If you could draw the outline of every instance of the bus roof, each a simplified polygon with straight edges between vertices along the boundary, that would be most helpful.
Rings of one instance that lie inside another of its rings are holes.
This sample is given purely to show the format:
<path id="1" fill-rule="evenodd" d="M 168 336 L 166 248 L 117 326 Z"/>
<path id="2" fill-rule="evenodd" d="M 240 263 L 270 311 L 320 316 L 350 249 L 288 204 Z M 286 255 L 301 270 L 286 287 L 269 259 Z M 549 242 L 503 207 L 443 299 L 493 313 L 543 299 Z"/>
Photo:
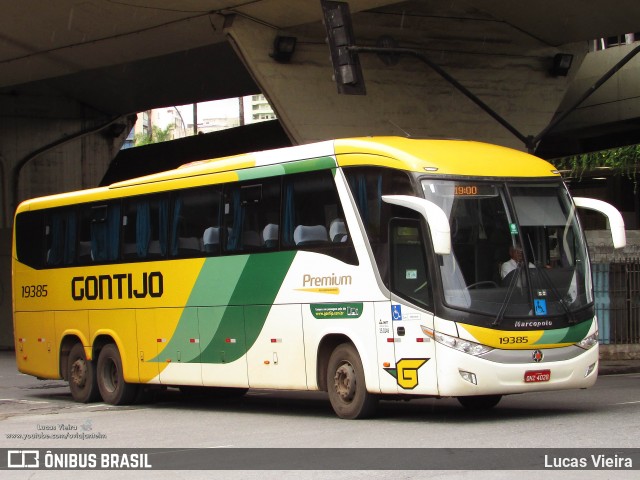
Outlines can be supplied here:
<path id="1" fill-rule="evenodd" d="M 192 162 L 173 170 L 116 183 L 109 187 L 113 188 L 198 175 L 240 170 L 255 167 L 284 164 L 296 161 L 325 157 L 336 157 L 338 166 L 369 165 L 383 166 L 424 173 L 426 171 L 440 174 L 494 177 L 530 177 L 561 176 L 553 166 L 542 159 L 514 149 L 479 142 L 458 140 L 432 140 L 397 137 L 363 137 L 340 139 L 258 152 Z"/>
<path id="2" fill-rule="evenodd" d="M 433 140 L 396 137 L 360 137 L 326 141 L 297 146 L 192 162 L 171 170 L 115 183 L 105 187 L 50 196 L 26 202 L 36 209 L 41 200 L 51 206 L 96 199 L 116 198 L 122 195 L 121 189 L 134 186 L 130 194 L 148 193 L 150 185 L 155 184 L 158 190 L 163 190 L 161 183 L 178 180 L 177 188 L 206 184 L 204 178 L 199 182 L 198 177 L 220 173 L 224 178 L 218 178 L 218 182 L 235 181 L 261 176 L 249 174 L 255 167 L 272 167 L 283 173 L 341 166 L 380 166 L 436 175 L 449 175 L 516 178 L 521 177 L 561 177 L 558 171 L 549 163 L 539 158 L 514 149 L 478 142 L 459 140 Z M 264 176 L 271 175 L 265 171 Z"/>
<path id="3" fill-rule="evenodd" d="M 340 166 L 370 164 L 372 159 L 364 157 L 369 155 L 380 156 L 380 165 L 423 173 L 427 172 L 436 174 L 489 177 L 561 177 L 560 173 L 548 162 L 532 155 L 513 149 L 485 143 L 461 140 L 426 140 L 397 137 L 367 137 L 338 140 L 335 141 L 335 150 Z"/>

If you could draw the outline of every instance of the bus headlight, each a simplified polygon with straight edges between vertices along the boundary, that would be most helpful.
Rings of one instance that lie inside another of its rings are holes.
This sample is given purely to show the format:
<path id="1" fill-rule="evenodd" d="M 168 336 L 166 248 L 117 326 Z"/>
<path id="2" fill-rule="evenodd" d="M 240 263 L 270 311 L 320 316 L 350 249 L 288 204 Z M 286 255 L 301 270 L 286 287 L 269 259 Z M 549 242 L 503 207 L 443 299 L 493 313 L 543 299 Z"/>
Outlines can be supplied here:
<path id="1" fill-rule="evenodd" d="M 437 332 L 422 326 L 422 329 L 424 333 L 432 338 L 437 342 L 448 347 L 455 349 L 467 354 L 478 356 L 485 354 L 494 348 L 467 340 Z"/>
<path id="2" fill-rule="evenodd" d="M 595 331 L 593 334 L 586 337 L 583 340 L 576 344 L 577 346 L 586 350 L 587 350 L 593 347 L 598 344 L 598 331 Z"/>

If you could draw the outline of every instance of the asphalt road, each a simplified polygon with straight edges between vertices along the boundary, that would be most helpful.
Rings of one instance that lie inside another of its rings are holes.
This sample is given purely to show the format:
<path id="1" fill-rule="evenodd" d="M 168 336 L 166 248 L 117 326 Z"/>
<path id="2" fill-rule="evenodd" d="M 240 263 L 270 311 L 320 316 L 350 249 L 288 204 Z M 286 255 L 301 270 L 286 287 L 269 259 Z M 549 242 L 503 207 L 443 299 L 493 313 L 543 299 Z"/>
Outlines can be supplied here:
<path id="1" fill-rule="evenodd" d="M 16 372 L 12 352 L 0 352 L 0 448 L 18 449 L 93 448 L 166 448 L 172 451 L 189 448 L 224 449 L 247 448 L 380 448 L 391 454 L 397 449 L 416 448 L 492 448 L 492 452 L 509 456 L 510 449 L 553 448 L 607 449 L 608 448 L 640 448 L 640 373 L 601 376 L 592 389 L 506 396 L 496 408 L 483 412 L 466 411 L 453 399 L 424 399 L 407 402 L 383 402 L 379 417 L 370 420 L 348 421 L 335 417 L 325 393 L 252 390 L 243 398 L 235 400 L 186 399 L 176 390 L 168 390 L 150 403 L 125 407 L 113 407 L 103 403 L 79 404 L 72 401 L 67 385 L 62 381 L 40 380 Z M 119 472 L 118 476 L 135 474 L 137 478 L 297 478 L 395 478 L 531 478 L 612 478 L 612 471 L 545 470 L 520 472 L 501 471 L 496 464 L 497 471 L 441 470 L 432 472 L 403 470 L 383 471 L 359 470 L 335 471 L 306 470 L 268 471 L 242 470 L 205 472 L 187 471 Z M 70 478 L 69 472 L 31 471 L 29 478 Z M 615 471 L 615 478 L 637 478 L 637 464 L 634 470 Z M 91 472 L 92 478 L 113 478 L 114 472 Z M 10 470 L 2 478 L 28 478 Z M 246 458 L 245 468 L 250 468 L 251 458 Z"/>

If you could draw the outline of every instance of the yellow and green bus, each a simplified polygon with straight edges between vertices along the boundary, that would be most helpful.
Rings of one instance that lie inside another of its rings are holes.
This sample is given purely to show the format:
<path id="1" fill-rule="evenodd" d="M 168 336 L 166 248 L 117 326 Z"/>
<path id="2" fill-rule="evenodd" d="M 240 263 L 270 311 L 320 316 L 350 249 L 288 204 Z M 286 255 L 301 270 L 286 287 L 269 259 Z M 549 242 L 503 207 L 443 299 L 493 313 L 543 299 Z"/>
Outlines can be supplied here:
<path id="1" fill-rule="evenodd" d="M 596 381 L 598 365 L 598 332 L 587 249 L 575 208 L 580 205 L 608 215 L 615 247 L 624 246 L 624 226 L 617 210 L 597 200 L 572 199 L 558 171 L 548 162 L 518 151 L 477 142 L 373 137 L 343 139 L 191 163 L 176 169 L 98 188 L 23 201 L 16 211 L 13 244 L 13 297 L 16 358 L 19 371 L 41 378 L 68 380 L 73 399 L 82 403 L 98 400 L 117 405 L 135 402 L 141 390 L 156 386 L 241 395 L 250 388 L 325 391 L 335 412 L 344 419 L 372 416 L 380 398 L 455 397 L 467 408 L 493 408 L 504 394 L 587 387 Z M 505 275 L 510 251 L 520 255 Z"/>

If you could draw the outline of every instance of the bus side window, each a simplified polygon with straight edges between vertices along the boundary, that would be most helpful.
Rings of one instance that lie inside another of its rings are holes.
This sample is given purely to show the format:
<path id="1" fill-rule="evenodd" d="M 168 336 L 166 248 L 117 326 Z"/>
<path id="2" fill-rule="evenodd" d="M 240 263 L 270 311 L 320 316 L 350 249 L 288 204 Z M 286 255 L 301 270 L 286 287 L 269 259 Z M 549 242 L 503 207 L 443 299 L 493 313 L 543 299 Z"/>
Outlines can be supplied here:
<path id="1" fill-rule="evenodd" d="M 47 245 L 46 264 L 49 266 L 61 266 L 74 264 L 76 260 L 77 236 L 77 221 L 75 209 L 69 208 L 60 208 L 49 211 L 48 219 L 46 223 Z"/>
<path id="2" fill-rule="evenodd" d="M 425 308 L 433 308 L 433 295 L 431 287 L 424 245 L 421 232 L 420 221 L 408 219 L 392 219 L 390 226 L 390 249 L 391 271 L 391 290 L 398 295 Z"/>
<path id="3" fill-rule="evenodd" d="M 130 259 L 162 258 L 166 256 L 168 245 L 167 237 L 169 213 L 169 204 L 167 195 L 146 195 L 127 199 L 124 209 L 124 215 L 122 219 L 123 231 L 123 258 Z"/>
<path id="4" fill-rule="evenodd" d="M 280 199 L 280 178 L 276 177 L 231 185 L 225 189 L 225 223 L 227 236 L 225 246 L 225 251 L 230 253 L 239 252 L 258 252 L 278 248 Z"/>
<path id="5" fill-rule="evenodd" d="M 386 220 L 390 206 L 382 202 L 381 195 L 416 195 L 409 176 L 404 172 L 378 167 L 349 167 L 344 169 L 350 188 L 369 238 L 373 244 L 384 241 L 387 233 Z"/>
<path id="6" fill-rule="evenodd" d="M 120 231 L 120 203 L 82 204 L 79 208 L 77 255 L 77 264 L 84 265 L 95 262 L 113 261 L 119 259 Z"/>
<path id="7" fill-rule="evenodd" d="M 283 191 L 283 222 L 282 242 L 284 247 L 312 251 L 332 256 L 350 264 L 357 264 L 357 257 L 347 226 L 333 176 L 329 170 L 286 176 Z"/>
<path id="8" fill-rule="evenodd" d="M 177 192 L 174 197 L 173 210 L 173 218 L 171 226 L 171 256 L 188 257 L 207 255 L 218 255 L 220 251 L 221 230 L 220 225 L 221 190 L 219 186 L 207 186 L 209 187 L 197 188 Z"/>
<path id="9" fill-rule="evenodd" d="M 415 190 L 411 182 L 409 175 L 405 172 L 379 167 L 349 167 L 344 169 L 351 192 L 356 204 L 379 269 L 380 274 L 385 285 L 389 286 L 388 255 L 388 223 L 390 218 L 395 215 L 393 206 L 382 201 L 381 195 L 416 195 Z"/>
<path id="10" fill-rule="evenodd" d="M 281 197 L 281 186 L 282 182 L 281 177 L 265 180 L 262 189 L 262 201 L 256 219 L 256 225 L 260 234 L 261 247 L 266 250 L 278 249 L 279 245 Z"/>
<path id="11" fill-rule="evenodd" d="M 92 256 L 91 227 L 91 208 L 86 205 L 81 205 L 79 209 L 78 249 L 78 264 L 88 264 L 93 261 Z"/>

